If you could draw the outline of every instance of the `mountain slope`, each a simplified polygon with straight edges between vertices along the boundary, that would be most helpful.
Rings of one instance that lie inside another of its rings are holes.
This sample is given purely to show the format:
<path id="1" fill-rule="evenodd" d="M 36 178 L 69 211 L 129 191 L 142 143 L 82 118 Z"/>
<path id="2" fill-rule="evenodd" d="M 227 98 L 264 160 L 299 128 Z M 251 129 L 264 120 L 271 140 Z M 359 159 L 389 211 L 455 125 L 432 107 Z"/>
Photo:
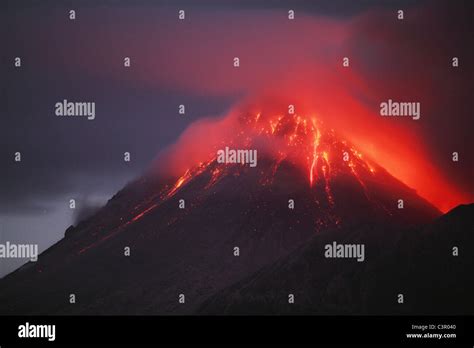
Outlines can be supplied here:
<path id="1" fill-rule="evenodd" d="M 474 204 L 467 206 L 460 206 L 425 227 L 398 230 L 385 226 L 362 225 L 354 228 L 322 233 L 312 238 L 311 242 L 282 259 L 208 299 L 199 310 L 200 314 L 378 314 L 386 315 L 391 314 L 471 315 L 474 311 L 474 278 L 472 274 L 474 245 Z M 359 263 L 352 259 L 329 259 L 324 257 L 324 245 L 335 241 L 342 243 L 365 243 L 366 261 Z M 289 304 L 287 296 L 291 293 L 295 295 L 295 304 Z M 404 304 L 398 304 L 398 294 L 404 294 Z M 453 246 L 459 247 L 459 256 L 453 256 Z"/>
<path id="2" fill-rule="evenodd" d="M 219 146 L 259 149 L 258 165 L 254 168 L 240 164 L 217 163 L 215 148 L 207 159 L 189 167 L 179 176 L 149 173 L 121 190 L 95 215 L 66 231 L 65 238 L 42 254 L 36 263 L 29 263 L 0 281 L 0 314 L 177 314 L 194 313 L 208 297 L 287 255 L 315 236 L 326 231 L 357 230 L 358 226 L 389 226 L 392 230 L 428 223 L 441 214 L 438 210 L 375 163 L 366 159 L 346 141 L 339 139 L 334 131 L 325 129 L 314 120 L 295 115 L 280 116 L 258 114 L 239 118 L 240 130 L 236 129 L 233 139 L 223 139 Z M 69 294 L 76 294 L 76 304 L 69 304 Z M 180 294 L 187 296 L 184 304 L 177 302 Z M 404 209 L 398 209 L 398 199 L 404 199 Z M 123 255 L 126 247 L 130 247 L 130 256 Z M 240 248 L 240 256 L 234 256 L 235 247 Z M 294 200 L 294 209 L 289 208 L 289 200 Z M 185 203 L 184 209 L 179 208 L 181 198 Z"/>

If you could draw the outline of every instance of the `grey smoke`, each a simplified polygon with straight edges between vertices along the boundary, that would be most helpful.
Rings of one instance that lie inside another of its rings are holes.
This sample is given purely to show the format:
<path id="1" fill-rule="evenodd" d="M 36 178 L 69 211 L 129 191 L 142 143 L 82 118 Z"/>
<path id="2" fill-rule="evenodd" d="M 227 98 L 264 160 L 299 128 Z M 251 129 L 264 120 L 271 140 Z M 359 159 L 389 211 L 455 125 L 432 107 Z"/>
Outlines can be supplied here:
<path id="1" fill-rule="evenodd" d="M 95 214 L 95 213 L 104 205 L 97 202 L 92 201 L 88 199 L 84 199 L 84 200 L 79 201 L 76 203 L 76 207 L 75 212 L 73 216 L 73 225 L 75 226 L 82 221 L 83 221 Z"/>

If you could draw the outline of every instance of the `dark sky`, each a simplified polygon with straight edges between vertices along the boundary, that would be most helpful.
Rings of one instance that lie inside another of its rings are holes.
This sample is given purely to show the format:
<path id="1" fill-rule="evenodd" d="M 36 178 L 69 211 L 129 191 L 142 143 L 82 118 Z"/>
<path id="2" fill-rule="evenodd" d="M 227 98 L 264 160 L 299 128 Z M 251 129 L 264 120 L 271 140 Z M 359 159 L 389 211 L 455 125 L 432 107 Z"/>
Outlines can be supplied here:
<path id="1" fill-rule="evenodd" d="M 413 83 L 403 88 L 415 87 L 431 92 L 420 97 L 430 99 L 433 122 L 426 122 L 413 131 L 430 150 L 430 161 L 463 192 L 472 198 L 472 106 L 466 102 L 472 95 L 472 25 L 472 5 L 467 1 L 267 1 L 10 1 L 2 2 L 1 87 L 0 161 L 1 165 L 0 218 L 0 241 L 39 243 L 41 251 L 58 240 L 75 218 L 68 206 L 71 197 L 77 200 L 77 211 L 102 204 L 126 183 L 144 171 L 160 150 L 173 143 L 189 124 L 204 116 L 216 117 L 225 113 L 236 103 L 290 70 L 287 60 L 296 56 L 294 66 L 307 64 L 309 58 L 317 60 L 322 56 L 350 52 L 360 63 L 359 73 L 369 81 L 368 91 L 383 90 L 384 73 L 389 82 L 397 82 L 400 74 L 412 74 Z M 54 115 L 54 103 L 63 100 L 96 102 L 96 119 L 90 122 L 84 118 L 59 118 Z M 453 51 L 461 57 L 461 68 L 457 77 L 446 77 L 448 69 L 434 75 L 432 63 L 441 60 L 449 61 Z M 240 54 L 252 66 L 240 76 L 236 76 L 227 61 Z M 465 160 L 462 169 L 453 170 L 445 155 L 453 149 L 461 149 Z M 389 18 L 401 7 L 408 17 L 405 28 L 393 29 L 398 23 L 388 23 L 376 18 Z M 294 9 L 300 26 L 288 30 L 286 16 L 287 9 Z M 18 262 L 1 261 L 0 276 L 11 270 Z M 427 64 L 424 73 L 414 69 L 407 57 Z M 388 69 L 375 58 L 393 57 L 394 69 Z M 313 28 L 313 19 L 320 30 L 285 35 L 300 28 Z M 187 22 L 177 22 L 177 9 L 187 10 Z M 428 87 L 445 84 L 442 99 Z M 127 69 L 122 66 L 124 56 L 132 57 L 132 66 Z M 371 95 L 359 95 L 360 102 L 370 106 Z M 68 9 L 75 9 L 78 17 L 73 22 L 68 19 Z M 13 58 L 22 57 L 22 69 L 13 67 Z M 178 104 L 186 104 L 186 116 L 178 115 Z M 18 150 L 22 155 L 22 163 L 15 163 L 12 156 Z M 131 152 L 132 161 L 126 164 L 122 158 L 125 151 Z M 422 18 L 426 8 L 428 20 L 421 25 L 413 17 Z M 387 87 L 387 95 L 404 93 Z M 397 41 L 398 45 L 386 45 L 391 40 Z"/>

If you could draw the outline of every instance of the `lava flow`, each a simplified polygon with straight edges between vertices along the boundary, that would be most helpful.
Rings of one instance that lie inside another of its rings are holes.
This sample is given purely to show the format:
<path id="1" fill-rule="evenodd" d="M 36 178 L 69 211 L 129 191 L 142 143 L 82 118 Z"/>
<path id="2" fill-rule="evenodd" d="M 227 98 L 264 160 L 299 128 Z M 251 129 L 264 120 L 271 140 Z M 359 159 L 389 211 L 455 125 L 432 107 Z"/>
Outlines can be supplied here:
<path id="1" fill-rule="evenodd" d="M 374 174 L 376 165 L 363 158 L 363 155 L 345 141 L 340 141 L 337 137 L 334 130 L 324 128 L 323 124 L 314 117 L 307 117 L 295 114 L 268 114 L 260 112 L 254 114 L 246 113 L 240 114 L 238 118 L 238 129 L 230 139 L 220 139 L 217 146 L 209 151 L 210 155 L 207 160 L 185 170 L 183 174 L 175 180 L 174 184 L 166 186 L 164 190 L 154 197 L 159 197 L 158 203 L 145 204 L 139 213 L 132 218 L 131 222 L 138 220 L 165 201 L 174 196 L 181 188 L 208 169 L 210 169 L 210 178 L 204 189 L 208 189 L 217 183 L 233 164 L 223 164 L 217 163 L 215 152 L 219 147 L 231 146 L 246 149 L 256 148 L 259 154 L 273 160 L 273 165 L 269 174 L 259 182 L 263 185 L 270 184 L 277 172 L 280 165 L 285 161 L 291 163 L 307 173 L 309 187 L 314 187 L 317 183 L 322 183 L 328 202 L 332 205 L 334 201 L 330 186 L 331 179 L 341 173 L 351 173 L 360 184 L 369 199 L 367 189 L 362 179 L 362 174 Z"/>
<path id="2" fill-rule="evenodd" d="M 195 202 L 201 202 L 205 200 L 206 195 L 214 193 L 211 189 L 220 183 L 223 178 L 243 178 L 220 187 L 226 190 L 235 185 L 239 185 L 239 191 L 252 190 L 248 185 L 273 189 L 277 177 L 280 186 L 288 180 L 297 182 L 298 188 L 307 183 L 308 190 L 302 189 L 309 194 L 312 202 L 307 208 L 324 212 L 317 218 L 320 223 L 316 225 L 331 223 L 339 224 L 341 215 L 346 215 L 345 208 L 347 199 L 359 199 L 358 206 L 368 205 L 377 211 L 393 217 L 394 202 L 401 193 L 410 189 L 388 174 L 384 169 L 357 150 L 349 142 L 340 139 L 334 130 L 325 126 L 316 116 L 273 112 L 248 112 L 235 113 L 230 134 L 225 127 L 217 128 L 213 143 L 206 142 L 207 138 L 212 138 L 213 132 L 202 133 L 198 139 L 202 141 L 190 149 L 188 140 L 181 143 L 171 153 L 170 159 L 179 159 L 183 156 L 188 160 L 188 165 L 181 175 L 156 176 L 154 180 L 158 179 L 159 184 L 131 204 L 131 209 L 124 210 L 119 220 L 106 231 L 98 232 L 99 238 L 91 241 L 78 252 L 81 253 L 103 242 L 141 220 L 155 211 L 185 188 L 192 190 Z M 219 163 L 217 152 L 226 147 L 242 150 L 256 150 L 259 158 L 257 167 L 253 168 L 242 163 Z M 184 150 L 195 150 L 198 146 L 202 157 L 185 156 Z M 385 192 L 388 186 L 393 187 L 389 194 Z M 437 215 L 437 211 L 433 208 L 432 215 Z"/>
<path id="3" fill-rule="evenodd" d="M 263 137 L 273 144 L 273 149 L 279 154 L 307 171 L 309 185 L 313 186 L 319 179 L 323 180 L 328 184 L 331 175 L 336 175 L 340 171 L 349 168 L 356 178 L 359 170 L 375 173 L 375 168 L 366 160 L 362 159 L 362 154 L 345 142 L 338 139 L 333 129 L 325 129 L 323 124 L 314 116 L 310 117 L 294 114 L 267 116 L 259 113 L 253 117 L 249 116 L 241 118 L 259 137 Z"/>

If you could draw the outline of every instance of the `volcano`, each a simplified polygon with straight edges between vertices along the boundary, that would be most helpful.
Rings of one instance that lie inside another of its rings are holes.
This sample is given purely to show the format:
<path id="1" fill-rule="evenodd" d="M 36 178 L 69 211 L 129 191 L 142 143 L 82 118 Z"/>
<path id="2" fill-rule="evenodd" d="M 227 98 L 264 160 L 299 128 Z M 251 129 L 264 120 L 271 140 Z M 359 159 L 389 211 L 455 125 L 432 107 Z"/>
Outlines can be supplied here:
<path id="1" fill-rule="evenodd" d="M 206 155 L 177 174 L 151 170 L 118 192 L 93 216 L 66 230 L 64 238 L 41 254 L 37 262 L 30 262 L 0 281 L 0 314 L 168 314 L 227 313 L 225 304 L 227 299 L 235 310 L 238 296 L 232 289 L 245 288 L 261 302 L 258 313 L 287 312 L 276 307 L 262 305 L 273 299 L 274 292 L 261 292 L 262 287 L 252 288 L 248 285 L 253 275 L 264 271 L 272 276 L 281 275 L 280 281 L 295 280 L 290 273 L 275 270 L 272 265 L 290 264 L 301 255 L 321 252 L 311 247 L 316 239 L 362 241 L 372 250 L 376 249 L 381 261 L 392 262 L 404 230 L 421 236 L 421 227 L 431 223 L 442 215 L 440 211 L 348 142 L 338 136 L 335 130 L 325 127 L 316 117 L 260 111 L 239 112 L 232 129 L 226 131 L 205 151 Z M 254 167 L 243 164 L 219 163 L 216 153 L 227 146 L 239 149 L 257 149 L 258 165 Z M 301 263 L 306 266 L 293 274 L 303 279 L 308 275 L 320 279 L 325 290 L 332 278 L 322 276 L 333 269 L 329 262 L 310 261 Z M 340 312 L 363 313 L 377 306 L 366 307 L 366 297 L 353 296 L 356 305 L 346 299 L 331 308 L 329 299 L 323 308 L 325 313 Z M 359 269 L 343 261 L 344 272 L 334 272 L 345 279 L 339 286 L 352 287 L 351 278 L 360 285 Z M 318 313 L 314 306 L 299 307 L 299 312 Z M 309 285 L 297 291 L 301 293 L 313 291 Z M 71 293 L 75 298 L 75 303 L 70 303 Z"/>

